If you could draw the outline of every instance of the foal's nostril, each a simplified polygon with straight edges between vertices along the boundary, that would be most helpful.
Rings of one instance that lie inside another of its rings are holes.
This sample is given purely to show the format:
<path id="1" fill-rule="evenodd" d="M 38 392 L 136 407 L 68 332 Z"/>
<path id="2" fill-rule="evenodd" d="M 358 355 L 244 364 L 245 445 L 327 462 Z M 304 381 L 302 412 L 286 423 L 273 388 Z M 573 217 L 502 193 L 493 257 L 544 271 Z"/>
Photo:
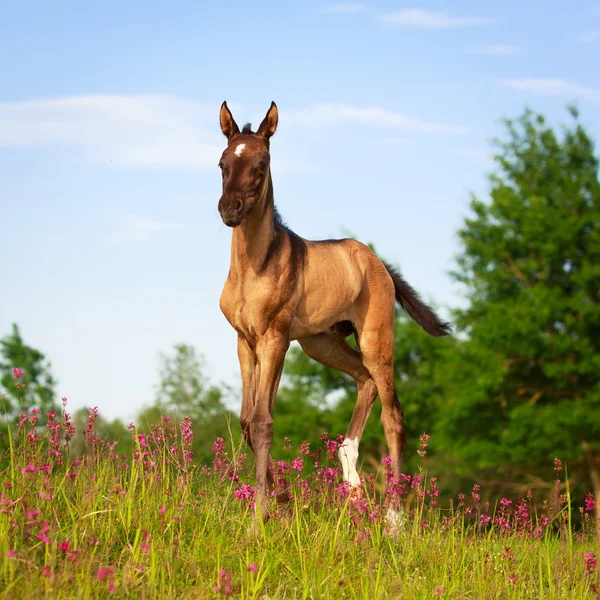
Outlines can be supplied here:
<path id="1" fill-rule="evenodd" d="M 243 202 L 240 198 L 239 200 L 237 200 L 233 207 L 236 212 L 240 212 L 243 208 Z"/>

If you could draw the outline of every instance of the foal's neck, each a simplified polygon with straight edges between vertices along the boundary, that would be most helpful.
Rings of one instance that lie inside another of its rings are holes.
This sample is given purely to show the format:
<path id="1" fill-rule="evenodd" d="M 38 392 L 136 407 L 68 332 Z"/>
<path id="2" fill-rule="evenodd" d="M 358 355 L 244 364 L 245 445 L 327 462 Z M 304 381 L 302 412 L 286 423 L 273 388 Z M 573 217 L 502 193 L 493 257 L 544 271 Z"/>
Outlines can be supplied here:
<path id="1" fill-rule="evenodd" d="M 263 193 L 255 206 L 245 217 L 242 223 L 232 231 L 231 259 L 231 266 L 230 273 L 242 278 L 249 270 L 256 273 L 261 271 L 267 257 L 270 246 L 275 236 L 275 213 L 273 187 L 270 170 L 269 171 Z"/>

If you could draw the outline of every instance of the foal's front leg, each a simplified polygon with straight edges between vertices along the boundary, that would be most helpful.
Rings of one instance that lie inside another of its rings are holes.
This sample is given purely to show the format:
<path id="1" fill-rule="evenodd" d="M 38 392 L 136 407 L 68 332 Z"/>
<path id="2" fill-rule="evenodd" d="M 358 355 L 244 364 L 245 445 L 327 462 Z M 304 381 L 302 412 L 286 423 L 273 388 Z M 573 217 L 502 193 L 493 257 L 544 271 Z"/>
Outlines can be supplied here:
<path id="1" fill-rule="evenodd" d="M 278 331 L 268 330 L 258 341 L 256 347 L 256 354 L 258 365 L 258 375 L 256 383 L 254 405 L 252 412 L 249 418 L 249 431 L 256 462 L 256 514 L 260 513 L 263 519 L 267 519 L 267 493 L 269 458 L 273 439 L 273 411 L 275 399 L 284 364 L 285 355 L 289 346 L 289 336 L 283 335 Z"/>

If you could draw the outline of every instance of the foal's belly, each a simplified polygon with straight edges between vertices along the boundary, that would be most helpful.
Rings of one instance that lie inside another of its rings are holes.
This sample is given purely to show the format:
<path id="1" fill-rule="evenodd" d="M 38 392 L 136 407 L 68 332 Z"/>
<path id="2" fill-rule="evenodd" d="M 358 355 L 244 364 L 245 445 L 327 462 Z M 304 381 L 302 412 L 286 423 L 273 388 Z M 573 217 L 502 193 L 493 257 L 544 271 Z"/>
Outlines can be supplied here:
<path id="1" fill-rule="evenodd" d="M 348 318 L 344 312 L 320 318 L 314 316 L 310 318 L 306 315 L 295 316 L 291 325 L 291 332 L 290 336 L 291 340 L 295 340 L 312 336 L 323 332 L 327 330 L 335 324 Z"/>

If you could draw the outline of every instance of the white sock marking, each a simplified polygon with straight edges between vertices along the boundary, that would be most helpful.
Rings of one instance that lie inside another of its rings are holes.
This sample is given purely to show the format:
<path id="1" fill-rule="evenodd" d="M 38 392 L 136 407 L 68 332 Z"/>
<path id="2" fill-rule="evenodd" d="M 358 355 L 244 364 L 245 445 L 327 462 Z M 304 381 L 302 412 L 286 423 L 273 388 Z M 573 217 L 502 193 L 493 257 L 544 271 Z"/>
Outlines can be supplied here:
<path id="1" fill-rule="evenodd" d="M 240 144 L 239 143 L 234 152 L 234 154 L 238 157 L 240 157 L 244 151 L 246 146 L 245 142 Z"/>
<path id="2" fill-rule="evenodd" d="M 343 443 L 338 450 L 338 455 L 342 465 L 344 482 L 345 481 L 349 482 L 352 487 L 360 485 L 361 481 L 356 469 L 356 465 L 358 457 L 358 447 L 359 445 L 358 438 L 345 438 Z"/>
<path id="3" fill-rule="evenodd" d="M 394 535 L 398 534 L 404 526 L 406 520 L 404 512 L 401 507 L 398 511 L 390 506 L 387 511 L 385 519 L 389 532 Z"/>

